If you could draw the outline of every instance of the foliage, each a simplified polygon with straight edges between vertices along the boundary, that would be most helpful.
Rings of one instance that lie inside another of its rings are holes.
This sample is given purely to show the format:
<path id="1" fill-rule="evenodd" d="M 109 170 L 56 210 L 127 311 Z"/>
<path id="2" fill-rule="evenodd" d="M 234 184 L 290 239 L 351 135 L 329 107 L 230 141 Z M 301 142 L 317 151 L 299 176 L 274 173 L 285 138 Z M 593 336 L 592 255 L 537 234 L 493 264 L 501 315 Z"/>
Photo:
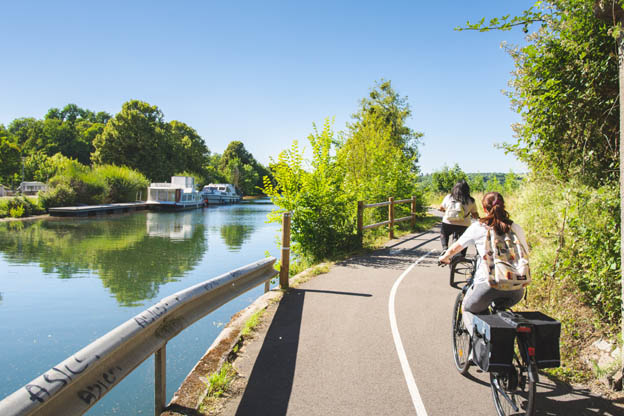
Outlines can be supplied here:
<path id="1" fill-rule="evenodd" d="M 451 168 L 445 166 L 440 170 L 433 173 L 432 176 L 431 189 L 435 192 L 440 192 L 449 193 L 455 185 L 461 180 L 468 180 L 467 176 L 461 169 L 457 163 Z"/>
<path id="2" fill-rule="evenodd" d="M 406 97 L 402 97 L 392 88 L 391 81 L 381 79 L 371 90 L 368 96 L 360 100 L 360 110 L 353 115 L 354 122 L 348 125 L 351 135 L 364 131 L 375 131 L 378 135 L 387 137 L 395 146 L 399 147 L 404 156 L 411 160 L 413 173 L 418 174 L 418 151 L 417 146 L 423 134 L 415 131 L 406 125 L 406 121 L 411 115 L 411 110 Z"/>
<path id="3" fill-rule="evenodd" d="M 140 191 L 144 191 L 149 184 L 146 178 L 140 173 L 129 168 L 110 165 L 100 165 L 93 167 L 84 166 L 77 162 L 65 159 L 61 161 L 58 172 L 49 182 L 50 189 L 39 194 L 43 204 L 47 208 L 61 206 L 71 206 L 84 203 L 88 205 L 118 202 L 130 202 L 136 200 L 136 194 Z"/>
<path id="4" fill-rule="evenodd" d="M 20 150 L 16 140 L 9 136 L 9 132 L 5 129 L 3 125 L 0 125 L 0 184 L 13 185 L 13 174 L 19 170 L 20 166 Z"/>
<path id="5" fill-rule="evenodd" d="M 35 197 L 27 197 L 17 196 L 19 197 L 3 198 L 0 199 L 0 218 L 9 216 L 14 218 L 18 218 L 46 213 L 39 199 Z"/>
<path id="6" fill-rule="evenodd" d="M 562 0 L 543 2 L 548 8 L 544 12 L 529 10 L 523 16 L 492 21 L 486 27 L 483 20 L 466 28 L 482 30 L 511 28 L 510 22 L 521 24 L 526 21 L 525 30 L 532 21 L 542 21 L 541 28 L 528 37 L 529 45 L 519 48 L 507 48 L 516 65 L 515 78 L 510 83 L 514 91 L 509 93 L 513 106 L 522 115 L 522 123 L 513 126 L 518 138 L 518 143 L 504 145 L 505 149 L 515 154 L 536 173 L 551 175 L 563 180 L 574 179 L 595 187 L 618 179 L 619 163 L 618 62 L 616 41 L 613 36 L 613 24 L 596 17 L 596 2 L 592 0 Z"/>
<path id="7" fill-rule="evenodd" d="M 581 295 L 581 300 L 595 311 L 599 322 L 611 331 L 616 331 L 621 318 L 620 301 L 620 238 L 619 191 L 616 185 L 606 185 L 597 189 L 576 183 L 558 183 L 553 181 L 533 180 L 520 189 L 512 204 L 511 216 L 524 227 L 532 250 L 531 261 L 533 276 L 541 296 L 541 302 L 549 305 L 566 300 L 554 293 L 559 286 L 575 287 Z"/>
<path id="8" fill-rule="evenodd" d="M 206 162 L 209 152 L 203 141 L 196 131 L 189 126 L 179 121 L 165 123 L 163 114 L 159 108 L 138 100 L 132 100 L 123 104 L 122 110 L 109 121 L 101 134 L 96 137 L 94 141 L 95 150 L 92 156 L 93 162 L 99 164 L 112 164 L 126 166 L 139 171 L 153 181 L 168 181 L 176 171 L 188 171 L 201 173 L 202 168 Z"/>
<path id="9" fill-rule="evenodd" d="M 219 371 L 212 373 L 208 379 L 208 396 L 213 397 L 219 397 L 223 395 L 228 389 L 231 382 L 236 377 L 237 373 L 233 366 L 227 360 L 222 366 Z"/>
<path id="10" fill-rule="evenodd" d="M 282 212 L 292 212 L 291 239 L 291 251 L 296 255 L 307 257 L 314 261 L 326 259 L 357 245 L 353 215 L 355 201 L 349 198 L 343 187 L 343 175 L 341 170 L 336 168 L 335 159 L 330 155 L 334 138 L 330 121 L 326 120 L 320 133 L 314 126 L 314 132 L 307 137 L 312 147 L 313 156 L 309 171 L 304 170 L 302 153 L 295 141 L 290 149 L 280 153 L 277 161 L 272 164 L 275 181 L 275 186 L 266 176 L 263 190 L 279 208 L 270 215 L 271 221 L 280 221 Z"/>
<path id="11" fill-rule="evenodd" d="M 259 190 L 263 185 L 263 177 L 272 175 L 266 168 L 256 161 L 252 154 L 247 151 L 241 141 L 232 141 L 218 160 L 218 171 L 227 183 L 231 183 L 245 195 L 255 195 L 259 194 Z"/>

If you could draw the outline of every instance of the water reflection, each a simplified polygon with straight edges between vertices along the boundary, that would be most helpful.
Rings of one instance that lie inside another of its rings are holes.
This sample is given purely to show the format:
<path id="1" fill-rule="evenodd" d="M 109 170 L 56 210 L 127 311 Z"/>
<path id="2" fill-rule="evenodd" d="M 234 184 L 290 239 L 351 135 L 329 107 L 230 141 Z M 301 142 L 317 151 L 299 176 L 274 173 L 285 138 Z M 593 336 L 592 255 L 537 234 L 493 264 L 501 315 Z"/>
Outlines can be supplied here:
<path id="1" fill-rule="evenodd" d="M 220 227 L 220 234 L 224 242 L 227 246 L 230 251 L 239 251 L 243 244 L 251 235 L 254 229 L 251 225 L 241 224 L 225 224 Z"/>
<path id="2" fill-rule="evenodd" d="M 98 274 L 102 282 L 121 306 L 135 306 L 157 295 L 160 285 L 176 280 L 195 267 L 207 249 L 201 210 L 181 213 L 146 213 L 100 219 L 70 219 L 0 224 L 0 252 L 4 253 L 5 262 L 16 264 L 38 263 L 43 272 L 64 279 L 89 276 L 93 272 Z"/>

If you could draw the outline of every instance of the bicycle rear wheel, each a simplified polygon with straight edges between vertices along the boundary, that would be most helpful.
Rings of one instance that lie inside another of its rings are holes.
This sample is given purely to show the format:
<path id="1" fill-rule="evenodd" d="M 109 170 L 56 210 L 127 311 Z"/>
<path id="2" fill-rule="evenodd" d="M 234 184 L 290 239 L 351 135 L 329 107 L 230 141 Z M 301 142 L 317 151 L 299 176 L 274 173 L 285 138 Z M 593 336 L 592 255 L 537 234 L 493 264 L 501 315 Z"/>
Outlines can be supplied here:
<path id="1" fill-rule="evenodd" d="M 536 383 L 530 379 L 527 373 L 527 368 L 521 365 L 518 353 L 516 353 L 513 361 L 513 365 L 509 371 L 497 373 L 490 373 L 490 383 L 493 399 L 498 416 L 517 416 L 521 415 L 534 416 L 535 410 Z M 533 368 L 533 374 L 537 374 L 537 369 Z M 527 364 L 533 367 L 534 363 Z"/>
<path id="2" fill-rule="evenodd" d="M 462 315 L 462 304 L 464 296 L 464 292 L 463 291 L 458 294 L 453 308 L 452 329 L 452 337 L 454 361 L 457 369 L 462 375 L 466 374 L 470 365 L 469 355 L 471 347 L 470 336 L 463 322 Z"/>
<path id="3" fill-rule="evenodd" d="M 452 260 L 450 266 L 450 281 L 449 283 L 452 287 L 456 284 L 467 282 L 471 278 L 473 271 L 473 261 L 464 257 L 459 257 Z"/>

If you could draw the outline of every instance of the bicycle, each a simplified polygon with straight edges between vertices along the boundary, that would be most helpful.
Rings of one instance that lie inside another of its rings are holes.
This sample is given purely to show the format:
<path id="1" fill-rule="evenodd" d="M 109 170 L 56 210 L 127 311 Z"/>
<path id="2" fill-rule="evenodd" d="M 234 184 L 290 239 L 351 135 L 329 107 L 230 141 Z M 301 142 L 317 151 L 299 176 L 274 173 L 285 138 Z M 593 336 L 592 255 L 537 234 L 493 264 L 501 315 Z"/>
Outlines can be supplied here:
<path id="1" fill-rule="evenodd" d="M 534 324 L 519 314 L 506 310 L 497 309 L 495 300 L 488 309 L 487 314 L 500 316 L 503 320 L 515 328 L 514 350 L 511 365 L 506 370 L 490 371 L 490 387 L 496 411 L 499 416 L 522 415 L 533 416 L 535 412 L 535 405 L 536 385 L 538 381 L 538 369 L 535 357 L 535 332 Z M 471 364 L 470 355 L 472 348 L 473 340 L 465 326 L 462 317 L 462 303 L 468 289 L 473 285 L 476 268 L 476 261 L 472 259 L 471 276 L 458 295 L 453 308 L 452 333 L 453 353 L 455 365 L 460 374 L 466 375 Z M 519 402 L 524 399 L 524 403 Z"/>

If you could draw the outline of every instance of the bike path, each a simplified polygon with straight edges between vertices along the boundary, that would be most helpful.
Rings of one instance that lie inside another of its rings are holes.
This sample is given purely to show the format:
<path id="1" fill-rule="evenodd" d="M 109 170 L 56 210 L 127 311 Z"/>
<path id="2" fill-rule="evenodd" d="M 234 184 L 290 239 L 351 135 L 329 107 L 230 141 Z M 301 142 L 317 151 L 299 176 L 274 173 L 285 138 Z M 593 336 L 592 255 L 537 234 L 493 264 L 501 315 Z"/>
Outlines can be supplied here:
<path id="1" fill-rule="evenodd" d="M 459 290 L 449 286 L 448 269 L 436 266 L 439 249 L 438 231 L 434 229 L 393 241 L 384 249 L 337 264 L 326 274 L 317 277 L 288 292 L 274 309 L 274 315 L 255 340 L 245 347 L 235 366 L 247 383 L 243 392 L 228 402 L 220 414 L 233 415 L 470 415 L 495 415 L 488 375 L 471 367 L 468 378 L 458 374 L 453 363 L 451 343 L 451 327 L 452 305 Z M 538 408 L 546 409 L 540 415 L 615 415 L 624 413 L 608 401 L 555 384 L 543 377 L 538 390 Z M 418 398 L 414 399 L 414 387 L 410 393 L 410 376 L 406 377 L 397 350 L 397 333 L 401 340 L 409 373 L 413 376 Z M 391 326 L 391 293 L 395 286 L 394 309 L 396 328 L 394 335 Z M 406 272 L 416 261 L 420 262 Z"/>

